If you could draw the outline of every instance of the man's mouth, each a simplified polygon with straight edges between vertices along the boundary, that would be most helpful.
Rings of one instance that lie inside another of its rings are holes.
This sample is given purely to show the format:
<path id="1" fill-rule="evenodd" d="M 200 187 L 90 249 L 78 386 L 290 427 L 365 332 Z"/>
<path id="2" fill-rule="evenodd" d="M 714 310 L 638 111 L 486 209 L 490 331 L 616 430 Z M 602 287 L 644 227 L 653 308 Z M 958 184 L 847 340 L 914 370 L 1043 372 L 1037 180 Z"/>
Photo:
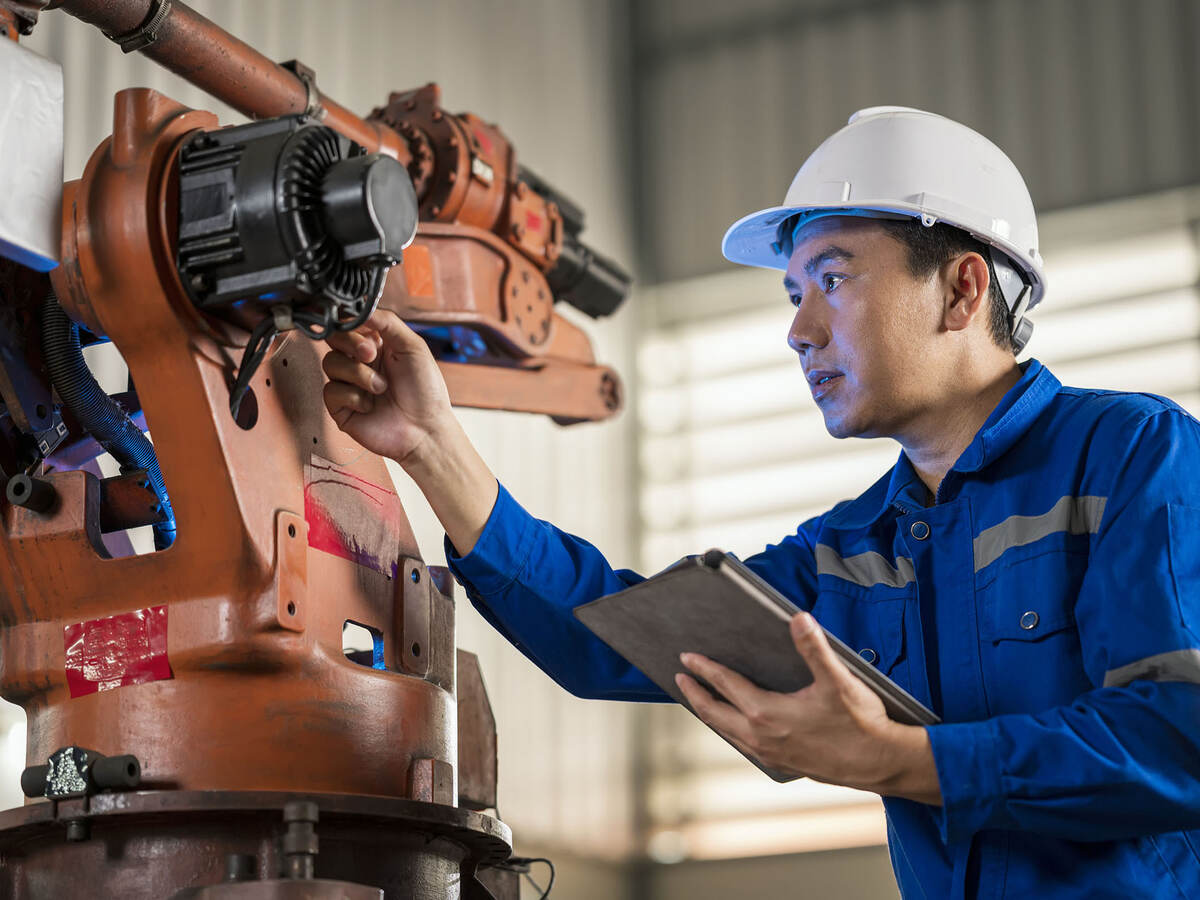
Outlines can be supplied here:
<path id="1" fill-rule="evenodd" d="M 841 378 L 843 373 L 831 370 L 817 370 L 807 373 L 807 378 L 814 398 L 818 399 L 828 391 L 839 378 Z"/>

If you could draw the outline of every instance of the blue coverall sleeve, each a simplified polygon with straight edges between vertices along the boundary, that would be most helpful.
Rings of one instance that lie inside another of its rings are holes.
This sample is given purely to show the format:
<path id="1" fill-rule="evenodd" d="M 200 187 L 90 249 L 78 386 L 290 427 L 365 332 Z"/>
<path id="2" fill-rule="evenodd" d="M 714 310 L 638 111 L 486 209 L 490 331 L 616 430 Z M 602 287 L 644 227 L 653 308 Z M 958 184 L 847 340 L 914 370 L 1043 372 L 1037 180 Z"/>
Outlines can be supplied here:
<path id="1" fill-rule="evenodd" d="M 518 649 L 566 690 L 580 697 L 645 701 L 669 701 L 669 696 L 586 628 L 572 613 L 577 606 L 645 580 L 631 570 L 614 570 L 595 546 L 532 516 L 499 484 L 498 497 L 480 538 L 467 556 L 461 557 L 447 537 L 445 549 L 449 566 L 479 613 Z"/>
<path id="2" fill-rule="evenodd" d="M 1144 418 L 1132 433 L 1116 469 L 1074 609 L 1085 669 L 1094 687 L 1070 704 L 1031 714 L 1009 714 L 978 722 L 945 724 L 928 727 L 944 803 L 939 822 L 943 840 L 956 843 L 983 829 L 1015 829 L 1080 841 L 1116 840 L 1147 834 L 1200 828 L 1200 425 L 1173 407 Z"/>
<path id="3" fill-rule="evenodd" d="M 448 565 L 479 613 L 517 648 L 564 688 L 579 697 L 639 701 L 671 701 L 670 697 L 585 627 L 572 613 L 577 606 L 645 580 L 632 570 L 614 570 L 595 546 L 529 514 L 500 484 L 497 499 L 479 540 L 466 557 L 460 556 L 448 538 L 444 541 Z M 811 546 L 803 525 L 800 532 L 746 560 L 747 564 L 778 589 L 809 608 L 816 578 Z"/>

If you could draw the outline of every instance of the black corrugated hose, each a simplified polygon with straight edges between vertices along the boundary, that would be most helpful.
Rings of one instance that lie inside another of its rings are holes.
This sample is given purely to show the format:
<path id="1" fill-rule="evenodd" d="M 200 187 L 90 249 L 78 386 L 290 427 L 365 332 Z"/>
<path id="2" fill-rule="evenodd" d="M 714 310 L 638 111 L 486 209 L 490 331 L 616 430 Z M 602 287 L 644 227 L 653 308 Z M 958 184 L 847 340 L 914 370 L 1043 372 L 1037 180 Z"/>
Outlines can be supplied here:
<path id="1" fill-rule="evenodd" d="M 53 385 L 63 402 L 81 424 L 120 465 L 123 472 L 144 469 L 163 513 L 163 519 L 153 526 L 155 549 L 160 550 L 170 546 L 176 537 L 175 518 L 152 444 L 119 404 L 103 391 L 88 368 L 81 350 L 78 325 L 68 317 L 51 290 L 41 310 L 42 349 Z"/>

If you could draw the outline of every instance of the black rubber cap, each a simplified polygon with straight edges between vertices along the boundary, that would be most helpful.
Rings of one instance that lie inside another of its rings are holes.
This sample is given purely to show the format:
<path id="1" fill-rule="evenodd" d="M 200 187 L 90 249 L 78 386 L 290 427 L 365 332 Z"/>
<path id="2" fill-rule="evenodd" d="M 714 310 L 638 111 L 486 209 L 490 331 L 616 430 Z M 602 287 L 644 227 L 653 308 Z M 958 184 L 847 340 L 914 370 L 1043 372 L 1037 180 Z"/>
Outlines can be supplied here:
<path id="1" fill-rule="evenodd" d="M 24 769 L 20 777 L 20 783 L 23 793 L 28 797 L 44 797 L 49 766 L 43 763 L 43 765 L 33 766 Z"/>
<path id="2" fill-rule="evenodd" d="M 393 262 L 401 258 L 402 250 L 413 240 L 418 224 L 418 201 L 407 170 L 393 158 L 376 153 L 347 159 L 334 164 L 324 178 L 322 188 L 325 221 L 330 234 L 342 247 L 346 260 L 364 259 Z"/>
<path id="3" fill-rule="evenodd" d="M 99 758 L 94 761 L 91 768 L 92 780 L 97 788 L 127 789 L 140 786 L 140 763 L 134 755 L 119 755 Z"/>
<path id="4" fill-rule="evenodd" d="M 17 474 L 9 479 L 6 486 L 6 495 L 9 503 L 27 508 L 37 512 L 48 512 L 53 508 L 57 500 L 57 494 L 53 486 L 49 482 L 22 474 Z"/>

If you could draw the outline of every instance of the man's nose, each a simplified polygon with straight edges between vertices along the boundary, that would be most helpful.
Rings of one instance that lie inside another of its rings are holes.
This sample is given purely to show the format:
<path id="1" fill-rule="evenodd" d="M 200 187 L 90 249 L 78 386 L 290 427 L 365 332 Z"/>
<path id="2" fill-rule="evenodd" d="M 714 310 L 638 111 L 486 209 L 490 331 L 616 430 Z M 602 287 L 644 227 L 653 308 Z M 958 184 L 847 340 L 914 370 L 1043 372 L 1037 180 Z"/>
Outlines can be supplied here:
<path id="1" fill-rule="evenodd" d="M 801 353 L 812 348 L 818 349 L 822 348 L 828 343 L 829 337 L 828 329 L 810 312 L 802 305 L 796 312 L 787 336 L 787 343 L 794 352 Z"/>

